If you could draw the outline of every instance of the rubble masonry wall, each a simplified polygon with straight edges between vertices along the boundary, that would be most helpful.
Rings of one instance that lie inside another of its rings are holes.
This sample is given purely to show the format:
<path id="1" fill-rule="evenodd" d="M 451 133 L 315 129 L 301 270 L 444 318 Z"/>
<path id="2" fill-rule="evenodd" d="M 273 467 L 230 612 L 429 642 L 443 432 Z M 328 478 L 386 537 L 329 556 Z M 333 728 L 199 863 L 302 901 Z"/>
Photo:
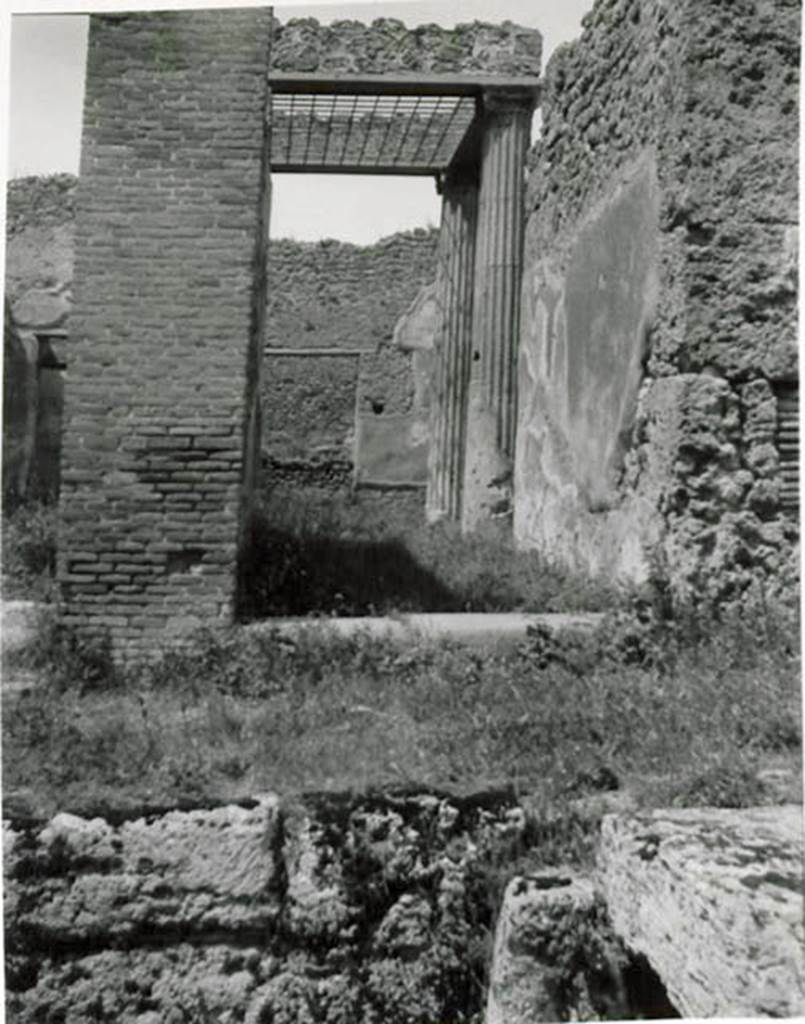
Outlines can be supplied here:
<path id="1" fill-rule="evenodd" d="M 413 482 L 424 484 L 427 436 L 416 445 L 411 441 L 419 425 L 427 431 L 427 408 L 422 406 L 415 356 L 394 344 L 394 328 L 423 287 L 435 279 L 438 232 L 422 228 L 393 235 L 367 247 L 329 240 L 305 243 L 282 239 L 271 241 L 269 261 L 270 285 L 263 392 L 263 450 L 267 460 L 267 484 L 311 485 L 337 491 L 350 487 L 356 465 L 361 479 L 369 483 L 402 480 L 413 470 Z"/>
<path id="2" fill-rule="evenodd" d="M 797 104 L 799 53 L 799 7 L 791 0 L 756 3 L 715 0 L 598 0 L 579 40 L 560 49 L 548 64 L 542 101 L 543 133 L 530 156 L 519 387 L 515 530 L 518 543 L 580 568 L 641 580 L 657 558 L 668 565 L 678 591 L 728 594 L 758 573 L 774 575 L 788 567 L 797 524 L 781 507 L 775 384 L 796 379 Z"/>

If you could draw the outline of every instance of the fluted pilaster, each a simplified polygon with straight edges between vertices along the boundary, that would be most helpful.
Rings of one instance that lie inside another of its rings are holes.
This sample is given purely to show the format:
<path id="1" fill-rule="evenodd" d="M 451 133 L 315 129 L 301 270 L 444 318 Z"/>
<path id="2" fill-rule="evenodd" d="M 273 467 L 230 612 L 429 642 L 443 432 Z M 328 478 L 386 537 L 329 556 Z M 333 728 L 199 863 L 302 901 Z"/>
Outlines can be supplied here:
<path id="1" fill-rule="evenodd" d="M 429 452 L 426 516 L 430 523 L 446 518 L 459 520 L 461 512 L 461 494 L 464 463 L 466 407 L 471 355 L 475 241 L 478 194 L 476 175 L 448 175 L 442 185 L 442 211 L 437 282 L 440 308 L 440 321 L 436 347 L 436 366 L 431 411 L 431 442 Z"/>
<path id="2" fill-rule="evenodd" d="M 462 527 L 467 532 L 489 518 L 509 520 L 512 502 L 512 470 L 517 415 L 516 380 L 523 237 L 525 166 L 534 100 L 532 93 L 491 91 L 484 95 L 485 115 L 475 256 L 472 347 L 467 408 L 466 447 L 462 504 Z"/>

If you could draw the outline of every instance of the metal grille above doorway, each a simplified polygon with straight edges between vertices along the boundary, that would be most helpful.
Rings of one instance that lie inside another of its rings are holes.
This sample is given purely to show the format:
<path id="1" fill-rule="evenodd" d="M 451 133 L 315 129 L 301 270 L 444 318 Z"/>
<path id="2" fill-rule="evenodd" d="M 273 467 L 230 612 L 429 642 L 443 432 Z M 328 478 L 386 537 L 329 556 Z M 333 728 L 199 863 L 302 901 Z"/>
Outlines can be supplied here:
<path id="1" fill-rule="evenodd" d="M 432 77 L 345 76 L 338 79 L 311 74 L 273 74 L 269 75 L 271 115 L 270 170 L 280 173 L 337 173 L 435 176 L 452 166 L 478 163 L 484 88 L 532 89 L 536 94 L 536 79 L 484 80 L 455 77 Z"/>

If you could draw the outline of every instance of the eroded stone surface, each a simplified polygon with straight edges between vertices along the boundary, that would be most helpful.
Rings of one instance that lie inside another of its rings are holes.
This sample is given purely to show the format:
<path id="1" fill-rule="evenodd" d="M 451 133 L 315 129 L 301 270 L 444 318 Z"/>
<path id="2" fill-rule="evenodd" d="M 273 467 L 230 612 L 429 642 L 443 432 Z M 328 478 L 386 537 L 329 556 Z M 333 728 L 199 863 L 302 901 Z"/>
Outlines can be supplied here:
<path id="1" fill-rule="evenodd" d="M 685 1017 L 797 1016 L 805 1012 L 805 926 L 803 922 L 803 809 L 793 806 L 744 810 L 695 809 L 608 817 L 603 820 L 599 862 L 601 888 L 616 932 L 631 949 L 645 956 L 666 986 L 670 999 Z"/>
<path id="2" fill-rule="evenodd" d="M 74 207 L 78 180 L 68 173 L 41 178 L 30 177 L 9 182 L 8 189 L 7 243 L 5 287 L 18 326 L 25 331 L 65 326 L 71 305 L 74 243 Z"/>
<path id="3" fill-rule="evenodd" d="M 335 1024 L 431 1024 L 436 1020 L 463 1020 L 480 1007 L 483 950 L 476 936 L 490 910 L 484 901 L 484 865 L 519 843 L 525 819 L 508 795 L 484 795 L 464 800 L 431 794 L 357 796 L 313 795 L 281 809 L 274 797 L 261 797 L 251 805 L 164 814 L 117 825 L 61 813 L 44 826 L 26 822 L 7 824 L 4 839 L 6 945 L 10 1010 L 22 1024 L 48 1018 L 75 1024 L 97 1017 L 141 1024 L 203 1020 Z"/>
<path id="4" fill-rule="evenodd" d="M 395 325 L 393 339 L 395 345 L 406 351 L 432 350 L 439 323 L 440 314 L 437 284 L 432 282 L 421 288 Z"/>
<path id="5" fill-rule="evenodd" d="M 759 575 L 773 582 L 795 562 L 796 524 L 781 506 L 772 383 L 796 378 L 796 287 L 791 273 L 796 249 L 798 22 L 797 5 L 780 0 L 728 14 L 721 3 L 688 0 L 672 5 L 656 0 L 598 0 L 578 41 L 557 51 L 547 66 L 542 101 L 543 133 L 531 153 L 525 250 L 515 498 L 516 541 L 577 568 L 645 580 L 654 555 L 664 559 L 677 592 L 729 598 Z"/>
<path id="6" fill-rule="evenodd" d="M 36 949 L 84 946 L 100 948 L 122 942 L 156 941 L 161 935 L 247 932 L 268 928 L 277 915 L 275 846 L 279 807 L 275 797 L 262 797 L 251 807 L 229 806 L 207 811 L 173 812 L 153 820 L 139 819 L 114 828 L 100 817 L 89 821 L 70 814 L 58 814 L 37 834 L 20 835 L 10 831 L 5 856 L 7 886 L 16 910 L 7 920 L 13 951 L 32 954 Z"/>
<path id="7" fill-rule="evenodd" d="M 242 806 L 159 814 L 118 824 L 61 813 L 47 823 L 5 822 L 3 839 L 8 1006 L 20 1024 L 51 1018 L 77 1024 L 97 1017 L 141 1024 L 203 1020 L 335 1024 L 420 1024 L 481 1019 L 486 932 L 492 924 L 489 881 L 528 846 L 526 813 L 505 793 L 461 798 L 434 793 L 370 795 L 313 794 L 281 807 L 275 797 L 263 796 Z M 801 813 L 797 807 L 734 812 L 705 810 L 618 814 L 605 819 L 598 891 L 590 880 L 560 869 L 515 878 L 507 888 L 497 928 L 486 1024 L 512 1024 L 573 1017 L 608 1019 L 642 1015 L 624 946 L 646 958 L 668 988 L 659 1007 L 693 1016 L 797 1013 L 802 991 Z"/>
<path id="8" fill-rule="evenodd" d="M 533 876 L 514 878 L 507 887 L 497 924 L 485 1020 L 485 1024 L 530 1024 L 534 1021 L 566 1020 L 568 1008 L 561 984 L 566 983 L 567 963 L 578 950 L 572 947 L 562 950 L 562 938 L 572 945 L 575 935 L 583 934 L 582 921 L 591 915 L 596 897 L 591 880 L 565 872 L 546 872 Z"/>
<path id="9" fill-rule="evenodd" d="M 461 24 L 449 29 L 432 24 L 409 29 L 402 21 L 390 18 L 377 18 L 369 25 L 354 21 L 341 20 L 329 25 L 322 25 L 312 18 L 296 18 L 275 26 L 272 53 L 272 67 L 277 71 L 316 72 L 323 74 L 354 73 L 413 73 L 432 72 L 438 74 L 539 75 L 542 39 L 539 31 L 507 22 L 498 25 L 478 22 Z"/>
<path id="10" fill-rule="evenodd" d="M 211 944 L 203 947 L 180 942 L 160 949 L 120 951 L 110 950 L 65 960 L 44 958 L 34 984 L 21 995 L 11 992 L 6 1005 L 16 1021 L 60 1020 L 67 1024 L 84 1024 L 90 1020 L 123 1021 L 127 1024 L 182 1024 L 189 1021 L 215 1021 L 219 1024 L 234 1024 L 243 1020 L 243 1008 L 272 972 L 274 962 L 255 948 Z M 15 958 L 12 953 L 8 964 L 10 981 L 17 982 Z"/>

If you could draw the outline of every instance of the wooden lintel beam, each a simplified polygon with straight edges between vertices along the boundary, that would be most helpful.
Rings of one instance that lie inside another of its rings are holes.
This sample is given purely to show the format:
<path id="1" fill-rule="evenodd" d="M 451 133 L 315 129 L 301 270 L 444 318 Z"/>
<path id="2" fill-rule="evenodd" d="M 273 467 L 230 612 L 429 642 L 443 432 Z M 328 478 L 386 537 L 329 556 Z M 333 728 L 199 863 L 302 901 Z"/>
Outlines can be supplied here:
<path id="1" fill-rule="evenodd" d="M 430 165 L 405 165 L 339 164 L 293 163 L 272 162 L 270 168 L 271 174 L 280 174 L 284 173 L 293 174 L 303 173 L 312 174 L 341 174 L 360 175 L 437 177 L 443 168 L 438 166 Z"/>
<path id="2" fill-rule="evenodd" d="M 274 93 L 317 94 L 435 96 L 477 96 L 490 89 L 512 90 L 532 92 L 536 100 L 539 93 L 540 79 L 530 76 L 491 76 L 416 74 L 406 75 L 339 75 L 312 73 L 269 71 L 269 86 Z"/>

